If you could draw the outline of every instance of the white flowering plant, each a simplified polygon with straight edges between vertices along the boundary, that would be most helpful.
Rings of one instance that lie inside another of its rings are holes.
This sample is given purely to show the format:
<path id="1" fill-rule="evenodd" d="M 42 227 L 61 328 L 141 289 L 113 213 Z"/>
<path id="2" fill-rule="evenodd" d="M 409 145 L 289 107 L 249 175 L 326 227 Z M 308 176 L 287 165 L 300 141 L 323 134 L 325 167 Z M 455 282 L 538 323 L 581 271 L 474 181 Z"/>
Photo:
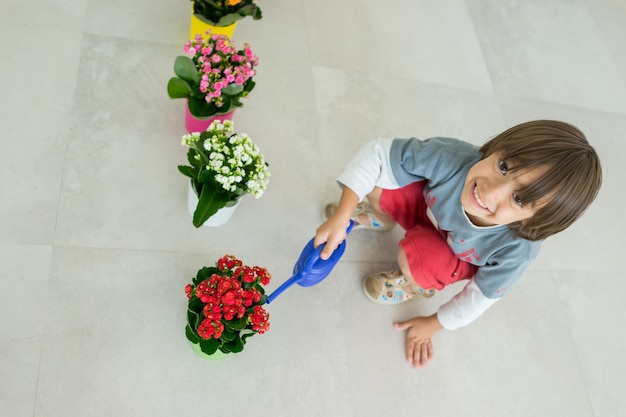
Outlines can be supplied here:
<path id="1" fill-rule="evenodd" d="M 182 144 L 189 148 L 187 158 L 190 165 L 179 165 L 178 170 L 184 175 L 190 178 L 192 187 L 198 196 L 198 203 L 193 216 L 193 225 L 199 227 L 210 217 L 223 207 L 235 205 L 243 195 L 251 194 L 256 198 L 261 197 L 267 186 L 270 175 L 267 164 L 257 145 L 245 134 L 235 134 L 234 123 L 229 120 L 221 121 L 217 120 L 211 123 L 206 131 L 187 134 L 182 137 Z"/>

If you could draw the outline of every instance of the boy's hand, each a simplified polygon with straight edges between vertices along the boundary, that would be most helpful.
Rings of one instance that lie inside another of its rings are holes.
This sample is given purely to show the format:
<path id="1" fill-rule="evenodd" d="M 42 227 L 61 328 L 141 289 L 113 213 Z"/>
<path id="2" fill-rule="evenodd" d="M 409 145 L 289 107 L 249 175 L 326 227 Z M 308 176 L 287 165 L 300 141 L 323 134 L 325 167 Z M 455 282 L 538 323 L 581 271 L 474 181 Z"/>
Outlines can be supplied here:
<path id="1" fill-rule="evenodd" d="M 333 216 L 317 228 L 314 240 L 314 246 L 315 248 L 324 243 L 326 244 L 319 257 L 324 260 L 328 259 L 332 254 L 345 239 L 347 235 L 346 231 L 349 224 L 349 219 L 345 221 L 335 216 Z"/>
<path id="2" fill-rule="evenodd" d="M 326 244 L 319 257 L 324 260 L 328 259 L 332 254 L 345 239 L 347 235 L 346 231 L 349 225 L 350 218 L 354 212 L 359 201 L 358 197 L 349 187 L 344 187 L 342 193 L 336 212 L 317 228 L 314 240 L 314 248 L 316 248 L 325 242 Z"/>
<path id="3" fill-rule="evenodd" d="M 406 341 L 406 360 L 416 368 L 425 366 L 427 362 L 433 358 L 434 352 L 431 337 L 442 327 L 437 318 L 436 314 L 428 317 L 416 317 L 404 322 L 397 322 L 393 324 L 394 328 L 400 330 L 407 330 Z"/>

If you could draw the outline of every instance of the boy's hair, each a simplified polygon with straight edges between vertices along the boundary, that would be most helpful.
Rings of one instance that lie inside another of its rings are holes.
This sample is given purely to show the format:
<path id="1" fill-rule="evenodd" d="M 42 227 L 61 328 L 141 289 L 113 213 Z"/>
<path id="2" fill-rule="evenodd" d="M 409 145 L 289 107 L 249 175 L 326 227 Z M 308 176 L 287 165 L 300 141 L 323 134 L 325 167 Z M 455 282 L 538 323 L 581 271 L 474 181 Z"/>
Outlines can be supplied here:
<path id="1" fill-rule="evenodd" d="M 480 149 L 483 159 L 496 152 L 509 166 L 509 172 L 537 168 L 547 169 L 536 181 L 516 191 L 524 204 L 534 205 L 546 200 L 531 218 L 510 224 L 517 236 L 533 241 L 542 240 L 567 228 L 582 215 L 597 195 L 602 181 L 602 173 L 599 158 L 581 131 L 572 125 L 563 122 L 548 120 L 538 120 L 520 124 L 503 132 L 484 144 Z"/>

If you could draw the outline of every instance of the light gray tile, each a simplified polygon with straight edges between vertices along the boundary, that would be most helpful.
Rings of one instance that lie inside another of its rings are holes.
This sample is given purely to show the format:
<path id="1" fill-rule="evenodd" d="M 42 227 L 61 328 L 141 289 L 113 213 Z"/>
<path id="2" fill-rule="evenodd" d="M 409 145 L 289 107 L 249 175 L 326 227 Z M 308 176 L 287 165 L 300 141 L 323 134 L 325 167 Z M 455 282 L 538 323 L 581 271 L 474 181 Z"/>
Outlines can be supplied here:
<path id="1" fill-rule="evenodd" d="M 52 248 L 47 246 L 30 246 L 1 244 L 0 249 L 0 263 L 3 267 L 3 275 L 0 281 L 0 293 L 3 297 L 0 306 L 0 340 L 4 339 L 9 340 L 29 338 L 41 335 L 43 330 L 43 319 L 46 306 L 49 273 Z"/>
<path id="2" fill-rule="evenodd" d="M 454 331 L 441 331 L 433 338 L 434 358 L 425 368 L 415 369 L 405 362 L 404 347 L 404 334 L 393 329 L 392 323 L 420 315 L 430 314 L 455 293 L 447 290 L 437 298 L 416 301 L 397 307 L 380 306 L 366 300 L 360 289 L 360 281 L 351 281 L 346 289 L 344 314 L 352 319 L 351 325 L 346 325 L 346 341 L 353 388 L 351 392 L 356 405 L 356 415 L 374 416 L 383 413 L 408 416 L 419 407 L 435 415 L 451 416 L 457 414 L 493 416 L 508 415 L 512 416 L 569 415 L 582 417 L 592 415 L 592 408 L 587 398 L 576 354 L 551 276 L 545 273 L 536 273 L 526 277 L 506 296 L 475 322 L 464 328 Z M 441 397 L 432 392 L 454 396 L 454 401 L 441 401 Z M 375 383 L 359 383 L 373 379 Z"/>
<path id="3" fill-rule="evenodd" d="M 337 303 L 337 293 L 324 294 L 323 300 L 310 291 L 299 295 L 295 290 L 269 306 L 271 329 L 265 334 L 250 338 L 243 353 L 217 362 L 204 360 L 193 353 L 184 336 L 186 300 L 183 288 L 199 267 L 213 264 L 217 257 L 150 252 L 71 248 L 59 248 L 55 253 L 37 402 L 37 415 L 60 416 L 64 415 L 105 416 L 128 414 L 143 416 L 158 414 L 173 415 L 183 409 L 193 413 L 212 412 L 237 416 L 247 415 L 249 404 L 265 404 L 265 410 L 285 410 L 300 414 L 312 409 L 329 412 L 350 410 L 341 389 L 347 382 L 344 351 L 338 311 L 330 307 Z M 276 261 L 257 257 L 243 260 L 250 265 L 260 264 L 272 271 L 282 271 Z M 249 403 L 243 404 L 240 400 L 242 392 L 247 392 Z M 284 398 L 295 398 L 299 401 L 284 403 Z M 333 375 L 321 380 L 317 375 Z M 278 286 L 282 277 L 275 277 Z M 99 403 L 97 411 L 92 406 Z"/>
<path id="4" fill-rule="evenodd" d="M 429 0 L 413 1 L 398 1 L 391 4 L 377 1 L 345 2 L 324 1 L 310 1 L 306 3 L 306 21 L 313 64 L 361 73 L 370 73 L 389 78 L 407 79 L 449 85 L 482 91 L 491 91 L 491 83 L 469 15 L 463 1 L 443 2 Z"/>
<path id="5" fill-rule="evenodd" d="M 3 96 L 0 101 L 2 150 L 0 157 L 2 172 L 0 176 L 0 240 L 4 242 L 21 243 L 50 244 L 53 240 L 67 132 L 70 124 L 70 115 L 75 88 L 81 38 L 81 34 L 53 29 L 40 29 L 9 23 L 0 25 L 0 49 L 5 63 L 0 70 Z M 37 63 L 33 65 L 33 46 L 38 45 L 44 38 L 47 46 L 37 52 Z"/>
<path id="6" fill-rule="evenodd" d="M 168 44 L 181 44 L 189 40 L 189 28 L 191 12 L 191 3 L 188 1 L 156 3 L 148 0 L 142 0 L 129 2 L 121 0 L 114 0 L 103 2 L 89 2 L 86 12 L 85 23 L 85 31 L 89 33 L 154 42 L 162 42 Z"/>
<path id="7" fill-rule="evenodd" d="M 0 20 L 3 24 L 22 24 L 27 25 L 29 30 L 34 34 L 39 35 L 40 39 L 52 40 L 45 36 L 46 31 L 40 28 L 55 29 L 61 29 L 75 31 L 82 31 L 88 0 L 57 0 L 34 2 L 26 2 L 18 0 L 4 0 L 0 5 Z M 3 35 L 2 40 L 7 39 L 14 40 L 19 39 L 14 37 L 6 38 Z M 54 39 L 48 45 L 54 44 Z"/>
<path id="8" fill-rule="evenodd" d="M 166 86 L 175 59 L 187 39 L 190 2 L 75 2 L 44 0 L 36 5 L 7 0 L 0 5 L 0 51 L 3 55 L 0 136 L 0 263 L 3 267 L 0 291 L 0 410 L 12 416 L 89 416 L 206 414 L 248 416 L 250 403 L 258 415 L 380 416 L 438 415 L 612 417 L 624 410 L 624 339 L 619 330 L 623 319 L 621 257 L 626 231 L 622 218 L 626 119 L 623 32 L 624 3 L 620 0 L 470 1 L 407 0 L 347 3 L 312 0 L 274 0 L 262 3 L 263 20 L 242 20 L 233 36 L 239 46 L 248 41 L 261 58 L 256 89 L 234 118 L 236 127 L 257 141 L 273 172 L 267 192 L 259 201 L 246 196 L 231 221 L 216 229 L 194 229 L 186 209 L 186 180 L 175 168 L 186 160 L 180 137 L 183 133 L 183 102 L 168 100 Z M 427 301 L 386 308 L 369 302 L 362 293 L 361 280 L 370 273 L 394 268 L 400 228 L 383 234 L 351 233 L 344 258 L 324 281 L 310 288 L 293 286 L 268 306 L 272 330 L 249 341 L 243 353 L 218 362 L 201 360 L 190 350 L 183 333 L 185 299 L 183 288 L 198 268 L 229 252 L 249 263 L 266 266 L 274 275 L 270 292 L 290 277 L 295 260 L 320 223 L 323 204 L 340 196 L 335 179 L 361 143 L 380 136 L 453 136 L 479 144 L 510 125 L 535 118 L 559 118 L 579 125 L 599 152 L 605 173 L 603 189 L 590 210 L 570 229 L 545 241 L 541 254 L 513 291 L 469 327 L 435 335 L 435 358 L 425 369 L 413 370 L 404 359 L 404 334 L 391 328 L 391 322 L 433 312 L 462 287 L 462 283 Z M 242 406 L 241 392 L 251 399 Z"/>
<path id="9" fill-rule="evenodd" d="M 626 407 L 626 401 L 621 393 L 626 390 L 626 362 L 623 358 L 623 353 L 626 349 L 626 338 L 620 330 L 623 326 L 623 319 L 626 315 L 626 308 L 623 302 L 623 295 L 626 290 L 626 280 L 623 272 L 617 273 L 589 273 L 577 271 L 559 272 L 555 275 L 560 300 L 565 311 L 576 350 L 578 361 L 582 370 L 588 395 L 593 406 L 594 416 L 605 417 L 620 415 Z"/>
<path id="10" fill-rule="evenodd" d="M 4 268 L 0 286 L 1 301 L 0 306 L 0 409 L 4 415 L 19 417 L 32 416 L 36 395 L 42 336 L 45 317 L 51 254 L 51 248 L 44 246 L 2 245 L 0 247 L 0 264 Z"/>
<path id="11" fill-rule="evenodd" d="M 528 98 L 534 97 L 549 101 L 608 111 L 626 108 L 626 87 L 618 72 L 611 54 L 598 30 L 597 23 L 590 14 L 583 1 L 559 1 L 544 2 L 490 1 L 472 2 L 468 4 L 496 93 Z"/>
<path id="12" fill-rule="evenodd" d="M 37 381 L 39 366 L 39 359 L 41 348 L 41 336 L 18 339 L 7 339 L 0 335 L 0 405 L 3 415 L 14 417 L 32 417 L 37 389 Z"/>
<path id="13" fill-rule="evenodd" d="M 246 17 L 238 22 L 233 37 L 239 46 L 246 42 L 250 44 L 253 49 L 261 59 L 260 64 L 261 68 L 267 63 L 287 63 L 310 64 L 309 41 L 307 37 L 306 27 L 303 23 L 305 19 L 303 4 L 306 0 L 293 0 L 289 1 L 268 1 L 256 2 L 261 9 L 263 16 L 259 21 Z M 308 68 L 302 68 L 300 74 L 302 75 L 308 72 Z M 286 85 L 295 85 L 290 82 Z"/>
<path id="14" fill-rule="evenodd" d="M 623 46 L 621 40 L 626 38 L 626 2 L 619 0 L 610 0 L 601 2 L 608 4 L 605 6 L 597 6 L 594 2 L 589 6 L 591 14 L 597 23 L 598 29 L 621 76 L 622 85 L 626 85 L 626 54 L 623 53 Z M 614 109 L 622 113 L 626 113 L 626 106 L 623 109 Z"/>

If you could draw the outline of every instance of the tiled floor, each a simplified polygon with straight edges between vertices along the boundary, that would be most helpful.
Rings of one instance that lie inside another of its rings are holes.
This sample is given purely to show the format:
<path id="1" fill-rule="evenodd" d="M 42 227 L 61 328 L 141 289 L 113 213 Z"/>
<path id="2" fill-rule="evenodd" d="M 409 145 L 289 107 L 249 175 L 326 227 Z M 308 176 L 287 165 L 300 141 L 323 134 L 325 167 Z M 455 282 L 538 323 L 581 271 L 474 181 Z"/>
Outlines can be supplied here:
<path id="1" fill-rule="evenodd" d="M 259 0 L 265 18 L 240 22 L 234 37 L 237 43 L 249 42 L 261 58 L 256 89 L 235 116 L 236 127 L 257 141 L 273 172 L 267 192 L 261 199 L 246 198 L 227 226 L 195 230 L 186 209 L 186 182 L 175 167 L 186 159 L 179 137 L 183 134 L 183 102 L 168 100 L 165 87 L 175 59 L 188 37 L 189 1 L 1 0 L 0 9 L 1 92 L 0 123 L 0 413 L 1 417 L 216 416 L 534 416 L 613 417 L 626 413 L 626 337 L 624 332 L 626 277 L 623 266 L 626 226 L 623 220 L 626 141 L 626 0 L 361 0 Z M 455 292 L 451 289 L 430 300 L 391 308 L 371 304 L 360 292 L 360 278 L 367 273 L 392 266 L 400 229 L 375 238 L 365 232 L 352 233 L 343 260 L 323 283 L 311 288 L 293 287 L 269 306 L 272 330 L 250 340 L 242 354 L 216 362 L 204 362 L 191 351 L 184 337 L 185 285 L 198 268 L 229 252 L 268 269 L 275 275 L 270 290 L 289 277 L 294 262 L 320 222 L 320 207 L 340 194 L 334 180 L 359 145 L 375 137 L 448 135 L 479 143 L 513 124 L 535 118 L 557 118 L 572 122 L 584 130 L 602 157 L 606 181 L 596 203 L 575 226 L 547 241 L 540 256 L 513 292 L 468 327 L 435 335 L 435 359 L 424 369 L 414 370 L 404 361 L 403 333 L 392 330 L 392 321 L 432 312 Z"/>

